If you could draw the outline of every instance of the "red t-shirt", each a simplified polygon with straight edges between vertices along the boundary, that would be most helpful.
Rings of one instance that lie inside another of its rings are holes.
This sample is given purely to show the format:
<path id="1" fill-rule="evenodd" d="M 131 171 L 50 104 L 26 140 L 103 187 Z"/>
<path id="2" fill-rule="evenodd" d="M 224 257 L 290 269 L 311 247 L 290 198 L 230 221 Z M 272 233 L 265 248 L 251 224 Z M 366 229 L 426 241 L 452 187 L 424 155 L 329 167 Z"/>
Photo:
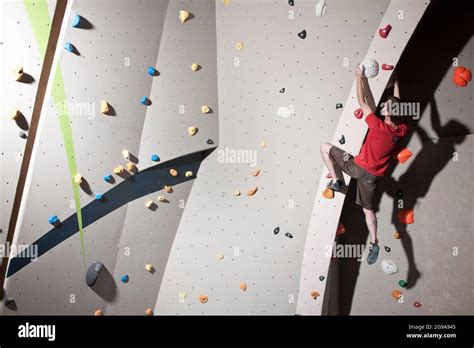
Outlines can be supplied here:
<path id="1" fill-rule="evenodd" d="M 393 155 L 398 143 L 400 139 L 408 133 L 408 126 L 404 124 L 398 125 L 398 129 L 396 130 L 382 121 L 373 113 L 371 113 L 365 119 L 369 128 L 367 136 L 359 154 L 355 157 L 354 162 L 368 172 L 377 176 L 382 176 L 388 167 L 390 159 Z"/>

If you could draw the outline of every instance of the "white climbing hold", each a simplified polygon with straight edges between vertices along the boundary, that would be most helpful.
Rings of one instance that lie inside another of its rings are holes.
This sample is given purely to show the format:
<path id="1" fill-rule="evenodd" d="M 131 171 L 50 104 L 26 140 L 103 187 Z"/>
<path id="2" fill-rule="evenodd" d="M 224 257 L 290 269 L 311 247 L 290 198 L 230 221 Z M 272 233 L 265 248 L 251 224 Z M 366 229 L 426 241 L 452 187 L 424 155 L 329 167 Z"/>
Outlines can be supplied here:
<path id="1" fill-rule="evenodd" d="M 102 99 L 100 106 L 100 111 L 102 114 L 106 114 L 110 109 L 109 110 L 109 105 L 107 101 L 103 100 Z"/>
<path id="2" fill-rule="evenodd" d="M 163 196 L 158 196 L 157 199 L 160 203 L 161 202 L 165 201 L 165 197 Z"/>
<path id="3" fill-rule="evenodd" d="M 122 149 L 122 155 L 124 158 L 124 159 L 128 160 L 130 157 L 130 152 L 128 150 L 124 149 L 123 151 Z"/>
<path id="4" fill-rule="evenodd" d="M 316 16 L 320 17 L 325 15 L 327 7 L 326 2 L 325 0 L 319 0 L 316 5 Z"/>
<path id="5" fill-rule="evenodd" d="M 10 118 L 14 120 L 16 120 L 20 115 L 20 111 L 17 109 L 13 109 L 10 114 Z"/>
<path id="6" fill-rule="evenodd" d="M 240 196 L 241 194 L 240 190 L 235 190 L 234 193 L 235 196 Z"/>
<path id="7" fill-rule="evenodd" d="M 182 24 L 183 23 L 189 18 L 189 12 L 185 10 L 180 10 L 179 13 L 179 18 Z"/>
<path id="8" fill-rule="evenodd" d="M 244 44 L 242 42 L 238 42 L 235 47 L 236 49 L 240 51 L 244 48 Z"/>
<path id="9" fill-rule="evenodd" d="M 220 260 L 224 259 L 224 254 L 222 253 L 217 253 L 216 256 L 218 260 Z"/>
<path id="10" fill-rule="evenodd" d="M 19 66 L 20 67 L 14 67 L 16 68 L 12 69 L 12 73 L 15 80 L 17 81 L 21 80 L 24 74 L 23 67 Z"/>
<path id="11" fill-rule="evenodd" d="M 151 208 L 153 205 L 154 204 L 153 200 L 148 200 L 147 202 L 146 200 L 145 207 L 147 208 Z"/>
<path id="12" fill-rule="evenodd" d="M 194 136 L 197 132 L 198 129 L 195 127 L 193 126 L 188 128 L 188 132 L 190 136 Z"/>
<path id="13" fill-rule="evenodd" d="M 290 106 L 291 107 L 287 107 L 283 106 L 279 108 L 277 112 L 277 115 L 284 118 L 288 118 L 294 115 L 294 108 Z"/>
<path id="14" fill-rule="evenodd" d="M 81 174 L 77 174 L 72 178 L 74 178 L 74 182 L 77 184 L 82 184 L 83 176 Z"/>
<path id="15" fill-rule="evenodd" d="M 386 259 L 381 262 L 381 264 L 382 270 L 387 274 L 394 274 L 398 272 L 398 266 L 394 261 L 389 259 Z"/>
<path id="16" fill-rule="evenodd" d="M 186 171 L 185 173 L 185 177 L 189 177 L 193 176 L 193 172 L 191 171 Z"/>
<path id="17" fill-rule="evenodd" d="M 368 78 L 373 78 L 378 75 L 379 69 L 379 65 L 377 61 L 371 58 L 366 58 L 362 61 L 361 65 L 365 66 L 364 67 L 364 75 Z"/>
<path id="18" fill-rule="evenodd" d="M 191 66 L 191 70 L 194 71 L 196 71 L 200 69 L 200 65 L 196 64 L 198 63 L 193 63 Z"/>
<path id="19" fill-rule="evenodd" d="M 202 105 L 201 108 L 201 112 L 205 114 L 209 113 L 210 111 L 210 110 L 209 106 L 205 105 Z"/>

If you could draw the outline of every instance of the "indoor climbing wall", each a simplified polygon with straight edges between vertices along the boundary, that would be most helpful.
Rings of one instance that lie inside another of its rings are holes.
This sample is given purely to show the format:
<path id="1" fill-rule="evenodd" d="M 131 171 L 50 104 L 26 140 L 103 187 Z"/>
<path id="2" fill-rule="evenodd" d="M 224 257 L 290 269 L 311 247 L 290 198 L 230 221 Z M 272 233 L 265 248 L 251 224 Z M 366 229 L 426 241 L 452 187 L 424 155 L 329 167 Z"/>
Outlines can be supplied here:
<path id="1" fill-rule="evenodd" d="M 326 188 L 327 179 L 320 182 L 311 215 L 302 264 L 297 313 L 302 314 L 323 314 L 323 301 L 329 265 L 333 254 L 326 251 L 332 250 L 345 195 L 337 194 L 330 200 L 323 196 L 323 192 Z M 377 105 L 391 77 L 391 71 L 382 69 L 382 65 L 396 65 L 408 41 L 415 30 L 429 2 L 412 2 L 404 0 L 393 0 L 389 5 L 378 27 L 383 30 L 389 24 L 392 28 L 389 33 L 374 31 L 374 38 L 369 48 L 364 55 L 379 62 L 380 70 L 377 75 L 370 79 L 370 85 L 374 101 Z M 358 154 L 367 131 L 367 126 L 363 119 L 356 117 L 355 112 L 359 107 L 356 96 L 355 82 L 353 83 L 331 143 L 354 155 Z M 345 175 L 346 184 L 351 178 Z M 321 175 L 325 177 L 327 173 L 327 168 Z"/>
<path id="2" fill-rule="evenodd" d="M 414 154 L 404 163 L 394 162 L 380 188 L 379 197 L 378 220 L 381 249 L 378 263 L 374 267 L 348 259 L 338 259 L 340 278 L 340 314 L 424 314 L 437 315 L 470 314 L 474 309 L 472 299 L 474 295 L 472 287 L 474 278 L 471 270 L 474 258 L 471 252 L 473 247 L 472 192 L 468 187 L 473 173 L 473 146 L 472 131 L 474 127 L 472 112 L 474 107 L 472 81 L 463 88 L 452 82 L 457 68 L 463 66 L 470 68 L 474 58 L 474 41 L 472 37 L 472 12 L 460 15 L 455 4 L 437 2 L 430 5 L 400 60 L 401 97 L 405 100 L 416 101 L 419 106 L 419 120 L 404 145 Z M 346 227 L 346 233 L 338 239 L 343 244 L 364 244 L 367 234 L 362 215 L 353 203 L 353 197 L 347 197 L 340 220 Z M 414 224 L 405 224 L 400 221 L 398 215 L 401 209 L 414 209 Z M 387 275 L 381 264 L 391 259 L 396 265 L 396 273 Z M 415 64 L 421 54 L 436 57 L 420 67 Z M 402 297 L 398 301 L 390 295 L 395 291 L 401 291 Z M 423 81 L 423 91 L 416 85 L 410 86 L 412 81 Z M 448 32 L 438 25 L 441 20 L 452 29 Z"/>
<path id="3" fill-rule="evenodd" d="M 310 215 L 323 167 L 319 152 L 320 142 L 332 140 L 342 110 L 335 105 L 346 101 L 354 77 L 354 66 L 363 59 L 388 5 L 388 1 L 361 1 L 357 7 L 348 7 L 345 1 L 327 1 L 327 11 L 317 13 L 316 1 L 295 1 L 293 6 L 288 2 L 250 1 L 217 1 L 216 6 L 219 91 L 219 146 L 203 163 L 188 200 L 173 244 L 155 309 L 156 314 L 295 314 L 301 264 Z"/>
<path id="4" fill-rule="evenodd" d="M 78 1 L 68 3 L 53 71 L 50 81 L 50 96 L 45 101 L 25 195 L 15 236 L 15 243 L 36 244 L 45 253 L 34 262 L 21 256 L 10 260 L 9 273 L 5 287 L 7 296 L 15 300 L 16 310 L 5 309 L 4 313 L 37 314 L 93 314 L 97 309 L 107 314 L 107 304 L 112 304 L 112 313 L 142 314 L 155 303 L 167 254 L 183 209 L 182 202 L 186 199 L 203 157 L 203 150 L 212 148 L 217 135 L 217 103 L 216 52 L 211 43 L 215 33 L 213 6 L 206 7 L 187 2 L 188 18 L 182 22 L 179 11 L 185 6 L 178 2 Z M 89 288 L 85 282 L 86 271 L 96 260 L 104 263 L 103 282 L 99 288 Z M 60 221 L 53 226 L 51 216 L 56 216 Z M 170 173 L 170 168 L 179 171 L 175 177 Z M 166 184 L 172 186 L 171 190 L 163 191 Z M 193 70 L 195 62 L 199 67 Z"/>
<path id="5" fill-rule="evenodd" d="M 35 17 L 35 5 L 21 1 L 1 2 L 1 23 L 4 35 L 0 47 L 2 58 L 2 70 L 0 76 L 2 83 L 2 95 L 0 129 L 0 159 L 1 163 L 0 178 L 0 244 L 5 243 L 14 199 L 25 147 L 30 126 L 30 122 L 42 67 L 46 46 L 39 45 L 36 39 L 36 35 L 49 36 L 50 21 Z M 42 1 L 46 4 L 45 9 L 48 13 L 53 13 L 56 1 Z M 30 25 L 31 21 L 36 22 L 38 27 L 35 32 Z M 19 68 L 23 68 L 23 75 L 17 73 Z M 11 32 L 15 32 L 15 36 L 6 34 Z"/>

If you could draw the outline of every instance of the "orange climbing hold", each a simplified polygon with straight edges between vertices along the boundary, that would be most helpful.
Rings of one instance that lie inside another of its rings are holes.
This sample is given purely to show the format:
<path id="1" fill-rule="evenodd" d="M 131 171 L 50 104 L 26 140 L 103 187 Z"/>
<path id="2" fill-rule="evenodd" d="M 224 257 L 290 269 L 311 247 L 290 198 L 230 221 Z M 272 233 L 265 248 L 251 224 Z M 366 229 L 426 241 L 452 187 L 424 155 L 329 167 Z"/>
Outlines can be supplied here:
<path id="1" fill-rule="evenodd" d="M 256 170 L 252 172 L 252 174 L 255 178 L 256 177 L 260 174 L 260 169 L 256 169 Z"/>
<path id="2" fill-rule="evenodd" d="M 463 66 L 460 66 L 454 70 L 453 79 L 454 84 L 455 84 L 460 87 L 464 87 L 467 86 L 468 82 L 470 82 L 472 78 L 472 75 L 471 70 Z"/>
<path id="3" fill-rule="evenodd" d="M 94 316 L 103 316 L 103 314 L 102 310 L 99 309 L 94 312 Z"/>
<path id="4" fill-rule="evenodd" d="M 403 164 L 404 163 L 413 155 L 411 151 L 409 149 L 405 148 L 404 148 L 397 154 L 397 158 L 399 161 L 399 162 Z"/>
<path id="5" fill-rule="evenodd" d="M 333 199 L 334 197 L 334 191 L 328 188 L 326 188 L 323 192 L 322 194 L 324 198 L 329 199 Z"/>
<path id="6" fill-rule="evenodd" d="M 310 295 L 312 299 L 313 298 L 315 301 L 320 295 L 321 294 L 317 291 L 311 291 Z"/>
<path id="7" fill-rule="evenodd" d="M 204 303 L 208 302 L 208 296 L 204 295 L 200 295 L 199 298 L 200 303 Z"/>
<path id="8" fill-rule="evenodd" d="M 396 231 L 393 235 L 395 239 L 400 239 L 401 237 L 401 233 L 397 231 L 397 233 Z"/>
<path id="9" fill-rule="evenodd" d="M 247 289 L 247 284 L 243 282 L 239 284 L 241 285 L 239 286 L 241 290 L 245 292 Z"/>
<path id="10" fill-rule="evenodd" d="M 252 196 L 258 191 L 258 187 L 254 187 L 248 191 L 247 194 L 248 196 Z"/>
<path id="11" fill-rule="evenodd" d="M 414 222 L 414 213 L 413 209 L 403 209 L 398 212 L 398 219 L 401 223 L 406 224 L 413 224 Z"/>
<path id="12" fill-rule="evenodd" d="M 397 290 L 393 290 L 391 293 L 391 295 L 395 300 L 399 300 L 402 296 L 403 295 L 401 291 Z"/>
<path id="13" fill-rule="evenodd" d="M 153 310 L 151 308 L 147 308 L 145 312 L 145 315 L 149 316 L 153 316 L 154 314 Z"/>
<path id="14" fill-rule="evenodd" d="M 341 223 L 340 222 L 337 228 L 336 235 L 337 236 L 338 236 L 345 233 L 346 229 L 345 231 L 345 226 Z"/>
<path id="15" fill-rule="evenodd" d="M 169 169 L 171 170 L 169 172 L 171 176 L 176 177 L 178 174 L 177 170 L 173 169 Z"/>

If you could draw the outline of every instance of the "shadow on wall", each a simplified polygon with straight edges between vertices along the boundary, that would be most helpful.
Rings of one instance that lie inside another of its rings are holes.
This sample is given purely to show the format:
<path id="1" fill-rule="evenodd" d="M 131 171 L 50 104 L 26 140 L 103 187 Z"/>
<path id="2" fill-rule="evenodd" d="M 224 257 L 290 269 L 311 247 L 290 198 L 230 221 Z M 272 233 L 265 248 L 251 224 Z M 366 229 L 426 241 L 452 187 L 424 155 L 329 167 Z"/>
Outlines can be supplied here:
<path id="1" fill-rule="evenodd" d="M 443 142 L 442 147 L 430 141 L 427 133 L 417 123 L 412 126 L 412 131 L 399 146 L 406 147 L 415 132 L 423 142 L 422 148 L 398 182 L 393 179 L 392 174 L 398 162 L 393 161 L 382 180 L 376 196 L 377 207 L 384 193 L 393 198 L 392 224 L 395 230 L 400 232 L 402 236 L 401 240 L 409 263 L 409 267 L 406 279 L 409 288 L 414 287 L 421 275 L 417 267 L 413 244 L 406 225 L 400 223 L 397 218 L 398 208 L 397 190 L 403 190 L 403 208 L 410 209 L 416 205 L 418 199 L 426 195 L 435 177 L 446 165 L 451 158 L 457 144 L 461 143 L 471 131 L 464 125 L 452 119 L 442 127 L 434 96 L 436 89 L 452 66 L 452 59 L 460 53 L 473 34 L 471 12 L 467 9 L 460 11 L 457 1 L 446 1 L 438 0 L 431 3 L 408 44 L 397 66 L 397 73 L 400 79 L 401 98 L 405 101 L 417 101 L 420 105 L 420 116 L 430 106 L 432 128 L 438 138 L 452 138 L 452 142 Z M 354 179 L 350 185 L 341 215 L 341 222 L 347 226 L 348 232 L 339 237 L 338 244 L 366 244 L 368 233 L 361 207 L 355 204 L 356 185 Z M 346 315 L 350 314 L 355 289 L 361 264 L 355 258 L 339 259 L 339 290 L 338 297 L 339 313 L 329 313 Z M 381 100 L 385 100 L 391 91 L 387 90 Z M 463 6 L 472 8 L 472 4 L 464 2 Z M 388 236 L 384 236 L 380 246 L 383 246 Z M 372 267 L 379 267 L 379 263 Z"/>

